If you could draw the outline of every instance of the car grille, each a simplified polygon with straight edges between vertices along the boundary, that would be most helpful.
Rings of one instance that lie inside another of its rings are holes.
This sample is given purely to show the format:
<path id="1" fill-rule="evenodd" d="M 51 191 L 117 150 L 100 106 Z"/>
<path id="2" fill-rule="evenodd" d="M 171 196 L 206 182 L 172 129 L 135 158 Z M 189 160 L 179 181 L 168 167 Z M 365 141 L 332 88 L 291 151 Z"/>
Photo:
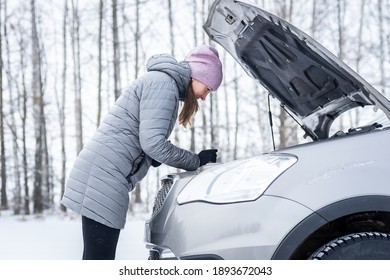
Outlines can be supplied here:
<path id="1" fill-rule="evenodd" d="M 168 177 L 161 179 L 160 183 L 161 185 L 161 187 L 157 194 L 156 198 L 155 199 L 152 212 L 152 216 L 159 212 L 163 205 L 166 199 L 173 184 L 173 178 L 169 177 Z"/>
<path id="2" fill-rule="evenodd" d="M 148 260 L 158 260 L 160 259 L 160 255 L 158 251 L 156 251 L 150 250 L 149 253 L 150 254 L 148 258 Z"/>

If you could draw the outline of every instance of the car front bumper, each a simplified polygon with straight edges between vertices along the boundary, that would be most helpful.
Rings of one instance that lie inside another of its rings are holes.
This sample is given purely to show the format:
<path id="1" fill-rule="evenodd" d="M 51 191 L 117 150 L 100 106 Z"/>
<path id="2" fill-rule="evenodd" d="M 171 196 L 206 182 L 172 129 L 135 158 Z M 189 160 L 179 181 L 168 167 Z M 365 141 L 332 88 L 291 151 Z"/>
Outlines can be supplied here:
<path id="1" fill-rule="evenodd" d="M 181 205 L 177 204 L 174 198 L 169 202 L 165 204 L 162 209 L 145 223 L 145 239 L 147 248 L 151 251 L 151 259 L 271 259 L 276 249 L 287 234 L 304 219 L 313 213 L 309 208 L 290 200 L 279 197 L 263 195 L 255 201 L 238 203 L 222 204 L 214 204 L 202 202 L 195 202 Z"/>

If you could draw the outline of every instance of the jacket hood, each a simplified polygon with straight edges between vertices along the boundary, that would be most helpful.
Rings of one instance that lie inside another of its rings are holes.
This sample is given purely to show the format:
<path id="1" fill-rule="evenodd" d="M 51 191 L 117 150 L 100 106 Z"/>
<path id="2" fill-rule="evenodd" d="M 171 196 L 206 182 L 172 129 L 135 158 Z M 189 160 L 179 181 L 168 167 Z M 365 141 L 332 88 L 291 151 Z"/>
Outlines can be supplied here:
<path id="1" fill-rule="evenodd" d="M 147 63 L 147 71 L 158 71 L 163 72 L 167 74 L 174 79 L 178 87 L 179 91 L 179 98 L 181 101 L 185 101 L 187 92 L 187 88 L 191 79 L 191 71 L 188 62 L 184 61 L 179 62 L 172 56 L 168 54 L 158 54 L 160 55 L 155 55 L 150 58 Z"/>

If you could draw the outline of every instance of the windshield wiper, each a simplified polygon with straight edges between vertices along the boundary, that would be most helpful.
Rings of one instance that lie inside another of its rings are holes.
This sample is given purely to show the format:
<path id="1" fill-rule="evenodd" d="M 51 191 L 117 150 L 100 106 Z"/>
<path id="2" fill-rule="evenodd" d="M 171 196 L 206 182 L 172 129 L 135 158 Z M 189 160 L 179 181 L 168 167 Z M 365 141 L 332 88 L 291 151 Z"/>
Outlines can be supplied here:
<path id="1" fill-rule="evenodd" d="M 354 134 L 358 133 L 365 132 L 373 131 L 379 128 L 380 128 L 384 127 L 382 125 L 376 122 L 375 123 L 368 125 L 355 128 L 351 128 L 348 130 L 348 134 Z"/>

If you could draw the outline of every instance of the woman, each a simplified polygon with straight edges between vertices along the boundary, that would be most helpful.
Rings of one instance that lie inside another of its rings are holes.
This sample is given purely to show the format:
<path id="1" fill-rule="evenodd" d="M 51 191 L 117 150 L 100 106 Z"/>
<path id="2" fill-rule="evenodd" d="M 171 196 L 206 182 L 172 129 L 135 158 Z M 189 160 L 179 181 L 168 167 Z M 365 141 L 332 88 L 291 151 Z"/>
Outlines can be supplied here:
<path id="1" fill-rule="evenodd" d="M 114 259 L 120 230 L 124 228 L 129 204 L 129 193 L 146 174 L 151 165 L 156 167 L 162 163 L 174 167 L 192 171 L 209 162 L 216 162 L 216 149 L 204 150 L 197 154 L 173 145 L 168 139 L 176 122 L 180 100 L 185 102 L 179 116 L 179 124 L 187 126 L 198 109 L 198 99 L 205 100 L 208 94 L 218 89 L 222 80 L 222 67 L 217 50 L 211 46 L 204 45 L 194 49 L 180 62 L 168 54 L 157 55 L 150 58 L 147 64 L 147 73 L 132 83 L 121 95 L 104 119 L 92 138 L 84 147 L 76 159 L 68 177 L 62 203 L 65 207 L 82 215 L 82 223 L 84 246 L 83 259 Z"/>

